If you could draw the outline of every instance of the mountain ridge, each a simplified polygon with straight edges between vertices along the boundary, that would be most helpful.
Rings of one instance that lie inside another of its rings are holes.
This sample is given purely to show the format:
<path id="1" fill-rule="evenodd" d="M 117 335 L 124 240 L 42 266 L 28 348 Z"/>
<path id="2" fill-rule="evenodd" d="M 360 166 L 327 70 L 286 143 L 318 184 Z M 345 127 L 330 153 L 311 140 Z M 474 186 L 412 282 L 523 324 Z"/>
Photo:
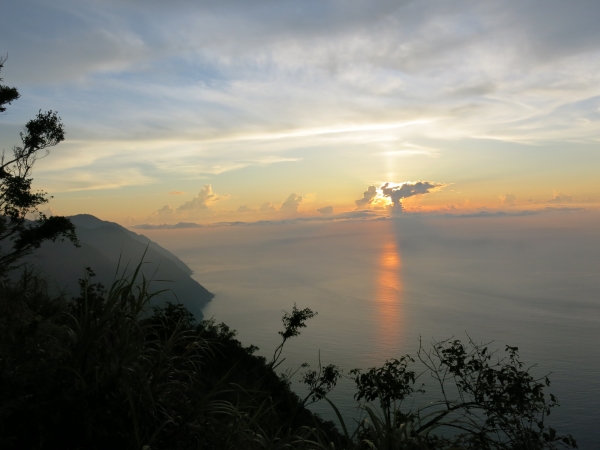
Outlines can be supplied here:
<path id="1" fill-rule="evenodd" d="M 198 319 L 203 319 L 202 308 L 215 296 L 191 277 L 193 271 L 176 256 L 148 238 L 127 229 L 116 223 L 102 220 L 90 214 L 80 214 L 69 217 L 74 225 L 81 247 L 77 248 L 68 242 L 46 242 L 25 259 L 26 264 L 34 267 L 47 277 L 57 291 L 72 296 L 77 294 L 79 289 L 78 280 L 84 277 L 85 267 L 90 267 L 96 275 L 92 281 L 101 283 L 108 288 L 116 278 L 130 276 L 139 264 L 141 273 L 151 284 L 155 291 L 164 291 L 157 295 L 155 301 L 156 305 L 169 301 L 182 304 Z"/>

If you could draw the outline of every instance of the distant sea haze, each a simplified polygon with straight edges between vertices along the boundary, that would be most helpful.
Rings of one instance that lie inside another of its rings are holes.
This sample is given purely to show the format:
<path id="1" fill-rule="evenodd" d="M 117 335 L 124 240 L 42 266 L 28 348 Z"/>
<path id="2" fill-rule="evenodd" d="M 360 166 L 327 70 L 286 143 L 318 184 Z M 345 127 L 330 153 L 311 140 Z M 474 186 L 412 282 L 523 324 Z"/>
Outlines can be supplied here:
<path id="1" fill-rule="evenodd" d="M 538 365 L 532 370 L 540 376 L 551 372 L 551 391 L 562 403 L 549 418 L 559 432 L 574 434 L 581 449 L 592 448 L 600 441 L 596 415 L 600 408 L 600 347 L 596 345 L 600 330 L 600 216 L 593 212 L 557 212 L 519 217 L 465 217 L 461 218 L 405 216 L 385 221 L 357 221 L 318 223 L 269 224 L 253 227 L 213 227 L 173 230 L 143 230 L 144 234 L 177 255 L 194 271 L 194 278 L 217 296 L 203 310 L 205 317 L 225 322 L 239 332 L 238 337 L 246 345 L 259 345 L 261 354 L 270 357 L 277 343 L 283 311 L 290 311 L 294 303 L 319 312 L 300 336 L 291 340 L 284 351 L 287 369 L 306 361 L 315 366 L 320 351 L 323 364 L 334 363 L 347 370 L 356 367 L 366 368 L 382 363 L 387 358 L 416 353 L 419 337 L 425 342 L 452 337 L 494 342 L 491 346 L 503 351 L 506 344 L 519 347 L 523 362 Z M 352 383 L 344 379 L 330 397 L 349 418 L 356 412 Z M 321 402 L 313 408 L 327 418 L 334 419 L 330 406 Z"/>

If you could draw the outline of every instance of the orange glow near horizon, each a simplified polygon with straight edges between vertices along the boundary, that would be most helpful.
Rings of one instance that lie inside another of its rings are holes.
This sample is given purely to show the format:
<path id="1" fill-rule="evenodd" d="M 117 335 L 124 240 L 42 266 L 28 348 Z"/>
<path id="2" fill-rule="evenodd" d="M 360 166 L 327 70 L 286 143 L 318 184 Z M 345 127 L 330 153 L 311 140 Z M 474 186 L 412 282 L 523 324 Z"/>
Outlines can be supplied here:
<path id="1" fill-rule="evenodd" d="M 378 332 L 378 341 L 381 348 L 387 350 L 398 346 L 403 330 L 402 292 L 403 288 L 401 277 L 401 259 L 395 239 L 393 235 L 387 235 L 387 240 L 383 245 L 380 254 L 376 282 L 376 293 L 375 291 L 376 311 L 379 325 Z M 386 350 L 386 358 L 391 356 Z"/>

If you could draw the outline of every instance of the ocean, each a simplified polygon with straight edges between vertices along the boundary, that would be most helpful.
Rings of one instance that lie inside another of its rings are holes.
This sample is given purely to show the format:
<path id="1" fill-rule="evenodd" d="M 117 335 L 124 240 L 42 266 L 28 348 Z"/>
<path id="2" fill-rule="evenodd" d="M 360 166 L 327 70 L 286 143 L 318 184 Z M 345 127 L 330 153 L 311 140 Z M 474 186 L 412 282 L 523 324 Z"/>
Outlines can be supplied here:
<path id="1" fill-rule="evenodd" d="M 285 344 L 283 370 L 294 371 L 304 361 L 316 368 L 319 362 L 338 365 L 347 374 L 351 368 L 369 368 L 406 354 L 416 355 L 420 339 L 426 348 L 432 341 L 450 338 L 486 342 L 503 354 L 505 345 L 518 346 L 522 360 L 538 375 L 550 374 L 550 392 L 557 396 L 562 406 L 553 411 L 549 423 L 562 433 L 572 433 L 582 449 L 595 448 L 600 439 L 600 294 L 600 216 L 593 212 L 546 211 L 503 215 L 435 216 L 408 214 L 393 219 L 277 223 L 271 224 L 208 226 L 200 229 L 146 230 L 142 233 L 178 256 L 194 271 L 193 277 L 216 296 L 204 310 L 205 317 L 229 324 L 244 345 L 257 344 L 260 353 L 269 359 L 280 341 L 281 317 L 295 305 L 319 312 L 298 335 Z M 349 422 L 357 416 L 353 382 L 344 378 L 330 396 Z M 310 407 L 327 419 L 335 419 L 330 406 L 323 401 Z M 433 382 L 425 373 L 418 381 L 425 383 L 429 398 Z M 292 385 L 300 395 L 304 392 L 296 374 Z"/>

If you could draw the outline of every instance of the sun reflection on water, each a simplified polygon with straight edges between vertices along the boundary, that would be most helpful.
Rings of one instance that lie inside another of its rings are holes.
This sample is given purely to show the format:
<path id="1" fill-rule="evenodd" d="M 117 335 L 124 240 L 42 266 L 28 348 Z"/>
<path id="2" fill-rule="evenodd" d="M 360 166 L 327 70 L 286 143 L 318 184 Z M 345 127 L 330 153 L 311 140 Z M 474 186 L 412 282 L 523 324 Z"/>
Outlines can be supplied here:
<path id="1" fill-rule="evenodd" d="M 379 324 L 377 333 L 378 343 L 377 347 L 385 352 L 384 358 L 389 358 L 395 356 L 389 352 L 400 347 L 403 328 L 402 294 L 403 288 L 401 277 L 401 260 L 397 245 L 395 240 L 388 240 L 382 247 L 378 262 L 378 267 L 376 281 L 375 302 L 377 318 Z"/>

